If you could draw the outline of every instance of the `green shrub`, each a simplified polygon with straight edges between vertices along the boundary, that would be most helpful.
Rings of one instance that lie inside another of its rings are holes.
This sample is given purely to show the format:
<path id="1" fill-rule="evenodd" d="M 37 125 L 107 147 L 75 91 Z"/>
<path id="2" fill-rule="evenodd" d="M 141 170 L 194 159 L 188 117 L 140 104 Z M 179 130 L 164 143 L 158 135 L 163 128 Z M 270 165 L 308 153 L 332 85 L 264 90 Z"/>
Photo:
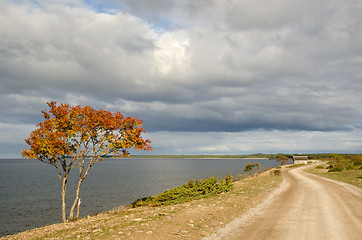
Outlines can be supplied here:
<path id="1" fill-rule="evenodd" d="M 326 168 L 322 165 L 319 165 L 315 168 L 318 169 L 324 169 Z"/>
<path id="2" fill-rule="evenodd" d="M 328 172 L 342 172 L 344 168 L 340 166 L 336 166 L 338 167 L 334 167 L 328 170 Z"/>
<path id="3" fill-rule="evenodd" d="M 345 166 L 346 171 L 347 170 L 351 170 L 356 169 L 356 166 L 352 165 L 349 165 Z"/>
<path id="4" fill-rule="evenodd" d="M 204 181 L 197 179 L 195 183 L 194 180 L 189 180 L 188 184 L 183 185 L 166 191 L 156 196 L 143 198 L 136 201 L 132 203 L 132 207 L 147 206 L 155 206 L 176 204 L 193 200 L 222 193 L 223 192 L 227 192 L 231 190 L 233 186 L 232 176 L 229 175 L 219 181 L 218 182 L 218 177 L 210 177 L 205 179 Z"/>
<path id="5" fill-rule="evenodd" d="M 351 154 L 344 155 L 332 154 L 331 157 L 332 158 L 330 162 L 327 164 L 330 164 L 327 168 L 331 170 L 333 172 L 338 172 L 344 170 L 349 170 L 362 169 L 362 155 L 360 154 L 351 155 Z"/>
<path id="6" fill-rule="evenodd" d="M 272 175 L 279 176 L 282 174 L 281 170 L 274 170 L 272 173 Z"/>

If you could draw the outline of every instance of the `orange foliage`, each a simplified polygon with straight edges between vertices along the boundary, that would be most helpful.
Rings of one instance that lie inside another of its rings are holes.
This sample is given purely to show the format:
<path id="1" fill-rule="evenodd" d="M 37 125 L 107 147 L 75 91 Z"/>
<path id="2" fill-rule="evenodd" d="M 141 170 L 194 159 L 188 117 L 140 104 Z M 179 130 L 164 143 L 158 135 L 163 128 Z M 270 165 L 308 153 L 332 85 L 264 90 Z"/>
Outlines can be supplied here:
<path id="1" fill-rule="evenodd" d="M 152 150 L 150 146 L 150 141 L 142 139 L 141 134 L 145 132 L 142 127 L 142 120 L 131 117 L 124 117 L 120 112 L 114 113 L 101 109 L 97 111 L 89 106 L 82 107 L 77 105 L 71 107 L 67 104 L 61 104 L 57 106 L 55 100 L 47 104 L 51 108 L 48 112 L 42 111 L 45 121 L 38 124 L 36 130 L 32 132 L 29 138 L 25 139 L 30 148 L 23 150 L 22 155 L 27 158 L 34 158 L 52 163 L 60 159 L 71 157 L 81 157 L 91 156 L 97 159 L 111 153 L 115 156 L 129 156 L 127 149 L 133 148 L 137 150 Z"/>

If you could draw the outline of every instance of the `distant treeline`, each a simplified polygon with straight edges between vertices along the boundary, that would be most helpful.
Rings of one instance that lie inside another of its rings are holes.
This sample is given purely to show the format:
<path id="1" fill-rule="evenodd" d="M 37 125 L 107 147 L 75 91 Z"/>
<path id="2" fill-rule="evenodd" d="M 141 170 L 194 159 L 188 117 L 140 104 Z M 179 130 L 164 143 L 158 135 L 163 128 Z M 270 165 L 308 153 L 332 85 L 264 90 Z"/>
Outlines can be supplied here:
<path id="1" fill-rule="evenodd" d="M 314 153 L 308 154 L 310 153 L 300 154 L 287 154 L 283 153 L 271 154 L 258 153 L 254 154 L 232 155 L 208 155 L 204 154 L 200 155 L 134 155 L 130 157 L 133 158 L 176 158 L 185 159 L 212 158 L 222 159 L 225 158 L 257 158 L 276 159 L 277 157 L 284 156 L 291 158 L 294 156 L 308 156 L 309 159 L 320 159 L 332 157 L 336 154 L 334 153 Z M 349 156 L 347 155 L 353 156 L 360 155 L 362 154 L 338 154 L 341 156 Z"/>

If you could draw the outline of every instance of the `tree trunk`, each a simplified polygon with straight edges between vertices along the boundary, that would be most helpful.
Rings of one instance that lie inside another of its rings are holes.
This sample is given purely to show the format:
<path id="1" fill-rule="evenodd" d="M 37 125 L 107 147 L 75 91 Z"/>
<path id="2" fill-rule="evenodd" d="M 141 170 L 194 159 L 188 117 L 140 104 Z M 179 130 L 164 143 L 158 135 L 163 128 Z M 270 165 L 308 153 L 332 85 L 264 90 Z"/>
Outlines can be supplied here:
<path id="1" fill-rule="evenodd" d="M 78 182 L 78 185 L 76 191 L 76 195 L 72 206 L 70 210 L 69 219 L 72 220 L 74 219 L 74 212 L 75 208 L 77 205 L 78 203 L 78 209 L 77 218 L 79 215 L 79 210 L 80 200 L 79 196 L 81 183 L 82 183 L 82 179 L 80 178 Z"/>
<path id="2" fill-rule="evenodd" d="M 67 221 L 66 210 L 66 196 L 67 182 L 67 178 L 63 178 L 62 185 L 62 221 L 65 222 Z"/>
<path id="3" fill-rule="evenodd" d="M 81 200 L 80 197 L 78 201 L 77 214 L 76 218 L 79 218 L 80 208 Z"/>
<path id="4" fill-rule="evenodd" d="M 81 202 L 79 196 L 81 183 L 83 182 L 87 175 L 94 162 L 91 161 L 88 165 L 87 169 L 85 171 L 83 175 L 84 165 L 84 157 L 83 160 L 79 168 L 79 176 L 78 185 L 76 191 L 76 195 L 73 204 L 71 208 L 69 217 L 70 219 L 74 219 L 74 211 L 76 206 L 78 205 L 77 212 L 77 218 L 79 217 L 80 207 Z"/>

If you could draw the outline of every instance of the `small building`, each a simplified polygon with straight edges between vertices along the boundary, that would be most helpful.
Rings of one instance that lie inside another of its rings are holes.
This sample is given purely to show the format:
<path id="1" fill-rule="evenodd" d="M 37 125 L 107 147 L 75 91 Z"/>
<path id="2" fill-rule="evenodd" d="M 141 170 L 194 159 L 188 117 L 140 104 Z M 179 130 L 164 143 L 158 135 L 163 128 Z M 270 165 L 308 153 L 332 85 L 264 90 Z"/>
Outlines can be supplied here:
<path id="1" fill-rule="evenodd" d="M 307 164 L 309 160 L 308 157 L 309 156 L 293 156 L 293 164 Z"/>
<path id="2" fill-rule="evenodd" d="M 322 160 L 310 159 L 309 160 L 308 156 L 293 156 L 293 164 L 302 164 L 315 163 L 322 162 Z"/>

